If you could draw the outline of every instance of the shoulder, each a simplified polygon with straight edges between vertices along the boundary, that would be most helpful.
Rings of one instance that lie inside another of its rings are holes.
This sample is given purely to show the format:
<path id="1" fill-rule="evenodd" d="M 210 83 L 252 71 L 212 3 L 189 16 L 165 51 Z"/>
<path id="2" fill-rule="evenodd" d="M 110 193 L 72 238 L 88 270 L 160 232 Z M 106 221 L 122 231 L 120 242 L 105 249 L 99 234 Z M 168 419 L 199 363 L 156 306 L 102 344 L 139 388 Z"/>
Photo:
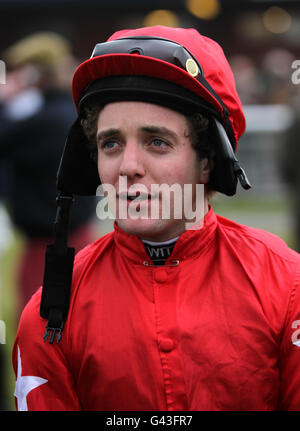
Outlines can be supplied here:
<path id="1" fill-rule="evenodd" d="M 31 298 L 22 312 L 18 329 L 18 338 L 21 334 L 21 339 L 26 340 L 34 338 L 34 334 L 39 334 L 40 339 L 42 339 L 45 328 L 45 322 L 47 321 L 40 316 L 40 305 L 42 292 L 42 288 L 41 286 Z M 74 263 L 72 289 L 73 291 L 85 270 L 97 259 L 101 256 L 113 241 L 113 231 L 95 241 L 84 248 L 76 254 Z"/>
<path id="2" fill-rule="evenodd" d="M 271 257 L 293 264 L 299 264 L 300 260 L 300 255 L 292 249 L 278 236 L 265 230 L 252 227 L 240 224 L 219 215 L 217 215 L 219 229 L 235 246 L 242 254 L 246 254 L 248 256 L 255 255 L 261 257 Z"/>
<path id="3" fill-rule="evenodd" d="M 250 291 L 255 292 L 255 297 L 258 298 L 264 312 L 273 328 L 276 328 L 276 333 L 280 333 L 284 325 L 285 320 L 291 315 L 292 311 L 300 300 L 300 255 L 289 247 L 280 237 L 267 231 L 239 224 L 219 216 L 218 215 L 219 242 L 220 252 L 227 265 L 227 269 L 232 263 L 233 273 L 238 283 L 242 283 L 247 290 L 248 295 Z M 251 285 L 251 289 L 247 288 Z"/>
<path id="4" fill-rule="evenodd" d="M 101 237 L 92 243 L 88 245 L 81 250 L 76 254 L 74 262 L 73 279 L 78 277 L 79 273 L 83 271 L 90 265 L 93 263 L 109 250 L 114 242 L 114 230 Z"/>
<path id="5" fill-rule="evenodd" d="M 42 292 L 42 287 L 40 287 L 33 295 L 23 310 L 21 316 L 19 323 L 18 332 L 19 333 L 21 332 L 24 339 L 33 339 L 33 334 L 40 333 L 42 338 L 43 332 L 40 331 L 45 331 L 45 320 L 40 317 L 40 304 Z"/>

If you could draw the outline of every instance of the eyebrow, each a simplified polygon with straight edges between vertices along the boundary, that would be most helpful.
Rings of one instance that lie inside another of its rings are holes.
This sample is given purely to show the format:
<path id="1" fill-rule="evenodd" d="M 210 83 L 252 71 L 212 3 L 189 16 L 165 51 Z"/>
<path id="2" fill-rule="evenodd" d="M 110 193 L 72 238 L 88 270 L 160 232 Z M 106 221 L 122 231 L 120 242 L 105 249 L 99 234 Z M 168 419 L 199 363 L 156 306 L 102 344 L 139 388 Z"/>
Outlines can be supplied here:
<path id="1" fill-rule="evenodd" d="M 145 126 L 140 129 L 143 131 L 152 134 L 156 134 L 175 139 L 177 139 L 177 134 L 169 129 L 165 127 L 161 126 Z"/>
<path id="2" fill-rule="evenodd" d="M 111 128 L 106 130 L 105 130 L 98 133 L 96 137 L 96 141 L 99 142 L 102 140 L 112 136 L 114 136 L 120 133 L 121 132 L 117 129 L 115 128 Z"/>
<path id="3" fill-rule="evenodd" d="M 144 126 L 139 129 L 143 132 L 145 132 L 151 134 L 155 134 L 163 136 L 172 138 L 177 140 L 177 136 L 176 133 L 165 127 L 161 126 Z M 109 128 L 98 133 L 96 138 L 97 142 L 116 135 L 121 134 L 120 130 L 116 128 Z"/>

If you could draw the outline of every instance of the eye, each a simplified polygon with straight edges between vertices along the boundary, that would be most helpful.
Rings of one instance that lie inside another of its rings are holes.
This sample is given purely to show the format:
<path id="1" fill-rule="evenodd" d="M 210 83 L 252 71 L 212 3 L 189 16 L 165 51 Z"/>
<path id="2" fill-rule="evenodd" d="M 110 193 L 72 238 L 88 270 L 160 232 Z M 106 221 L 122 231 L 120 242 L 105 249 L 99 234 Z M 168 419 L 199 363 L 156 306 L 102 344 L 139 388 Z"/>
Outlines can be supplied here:
<path id="1" fill-rule="evenodd" d="M 118 142 L 113 140 L 108 140 L 100 143 L 100 148 L 105 151 L 111 151 L 117 148 L 118 148 Z"/>
<path id="2" fill-rule="evenodd" d="M 166 149 L 170 146 L 166 141 L 159 138 L 155 138 L 151 140 L 151 143 L 153 147 L 161 149 Z"/>

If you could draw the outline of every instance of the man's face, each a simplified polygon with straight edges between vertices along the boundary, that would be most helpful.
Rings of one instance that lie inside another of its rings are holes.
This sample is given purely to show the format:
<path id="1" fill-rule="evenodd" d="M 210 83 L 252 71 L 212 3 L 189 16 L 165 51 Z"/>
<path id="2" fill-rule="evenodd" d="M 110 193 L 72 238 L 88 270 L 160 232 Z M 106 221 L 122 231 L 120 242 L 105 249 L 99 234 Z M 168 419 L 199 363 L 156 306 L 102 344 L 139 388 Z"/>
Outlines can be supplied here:
<path id="1" fill-rule="evenodd" d="M 116 220 L 120 228 L 126 232 L 147 239 L 162 241 L 173 238 L 182 233 L 185 229 L 187 219 L 183 207 L 186 191 L 183 185 L 190 185 L 191 195 L 191 200 L 195 206 L 196 194 L 196 184 L 203 184 L 209 182 L 209 171 L 207 159 L 197 160 L 196 151 L 191 147 L 189 124 L 184 116 L 170 109 L 156 105 L 142 102 L 117 102 L 106 105 L 101 111 L 98 118 L 97 140 L 98 144 L 98 170 L 102 184 L 109 184 L 115 187 L 116 193 Z M 159 187 L 164 184 L 166 188 L 173 187 L 174 193 L 163 193 Z M 207 212 L 207 201 L 204 197 L 204 213 Z M 182 216 L 178 218 L 178 212 L 182 208 Z M 141 192 L 138 201 L 136 191 Z M 124 207 L 127 211 L 124 218 Z M 137 219 L 137 213 L 142 215 Z M 182 201 L 175 199 L 181 197 Z"/>

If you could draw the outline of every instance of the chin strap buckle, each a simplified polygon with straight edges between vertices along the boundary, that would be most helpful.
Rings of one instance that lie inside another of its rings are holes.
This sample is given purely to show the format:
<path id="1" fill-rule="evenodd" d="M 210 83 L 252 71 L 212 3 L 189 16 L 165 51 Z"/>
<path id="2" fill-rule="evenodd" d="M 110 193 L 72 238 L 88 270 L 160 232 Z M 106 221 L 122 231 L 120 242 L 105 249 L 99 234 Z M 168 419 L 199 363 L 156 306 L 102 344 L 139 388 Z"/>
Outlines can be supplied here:
<path id="1" fill-rule="evenodd" d="M 46 342 L 49 336 L 49 344 L 53 344 L 55 335 L 56 333 L 56 342 L 59 343 L 61 339 L 63 327 L 64 325 L 62 312 L 60 310 L 52 308 L 49 313 L 49 318 L 47 322 L 46 329 L 45 333 L 44 333 L 43 338 L 44 342 Z"/>

